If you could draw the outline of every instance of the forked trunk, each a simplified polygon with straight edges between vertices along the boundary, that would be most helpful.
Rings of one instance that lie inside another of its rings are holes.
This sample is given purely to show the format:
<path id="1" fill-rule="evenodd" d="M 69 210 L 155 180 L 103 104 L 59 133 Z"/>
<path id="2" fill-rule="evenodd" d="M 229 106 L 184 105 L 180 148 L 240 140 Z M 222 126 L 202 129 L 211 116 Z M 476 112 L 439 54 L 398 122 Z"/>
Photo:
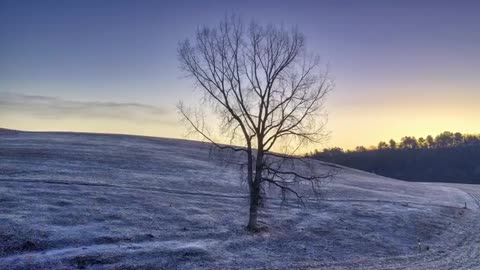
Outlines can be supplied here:
<path id="1" fill-rule="evenodd" d="M 254 232 L 258 230 L 258 218 L 259 198 L 259 190 L 254 188 L 250 191 L 250 202 L 249 215 L 249 219 L 247 227 L 248 230 Z"/>
<path id="2" fill-rule="evenodd" d="M 257 158 L 255 162 L 255 174 L 253 178 L 253 173 L 251 176 L 253 179 L 249 187 L 250 189 L 250 200 L 249 217 L 249 221 L 247 227 L 248 230 L 254 232 L 258 231 L 258 213 L 260 202 L 260 186 L 262 178 L 263 160 L 263 150 L 259 149 L 257 152 Z"/>

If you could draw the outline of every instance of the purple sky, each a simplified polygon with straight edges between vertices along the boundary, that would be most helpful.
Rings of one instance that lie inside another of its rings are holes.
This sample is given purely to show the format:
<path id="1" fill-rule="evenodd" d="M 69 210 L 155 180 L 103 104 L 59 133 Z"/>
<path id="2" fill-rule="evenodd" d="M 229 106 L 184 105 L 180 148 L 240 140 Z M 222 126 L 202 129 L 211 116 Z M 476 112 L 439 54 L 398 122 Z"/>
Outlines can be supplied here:
<path id="1" fill-rule="evenodd" d="M 318 53 L 329 66 L 336 82 L 336 87 L 327 104 L 329 112 L 329 129 L 333 132 L 330 144 L 350 148 L 360 144 L 369 145 L 381 140 L 408 135 L 423 136 L 447 130 L 466 132 L 479 132 L 480 98 L 480 1 L 168 1 L 16 1 L 0 0 L 0 126 L 31 130 L 73 130 L 129 133 L 181 137 L 183 132 L 174 109 L 177 100 L 191 100 L 192 82 L 183 78 L 178 66 L 176 49 L 179 41 L 192 35 L 198 25 L 215 24 L 228 12 L 234 12 L 247 20 L 297 25 L 306 36 L 309 50 Z M 130 117 L 117 116 L 115 112 L 128 113 Z M 88 113 L 91 107 L 96 113 Z"/>

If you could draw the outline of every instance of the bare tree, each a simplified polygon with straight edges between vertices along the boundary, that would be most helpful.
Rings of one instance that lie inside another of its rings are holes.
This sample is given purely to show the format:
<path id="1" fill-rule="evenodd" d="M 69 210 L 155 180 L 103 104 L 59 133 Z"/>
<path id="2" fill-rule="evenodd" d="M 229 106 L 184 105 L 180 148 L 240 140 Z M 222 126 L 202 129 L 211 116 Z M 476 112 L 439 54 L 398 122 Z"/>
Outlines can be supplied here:
<path id="1" fill-rule="evenodd" d="M 319 57 L 306 53 L 304 36 L 295 28 L 288 30 L 281 26 L 269 25 L 263 26 L 253 22 L 246 27 L 239 18 L 232 16 L 224 20 L 216 27 L 200 27 L 193 40 L 187 39 L 179 45 L 179 57 L 183 71 L 193 79 L 199 89 L 203 92 L 205 101 L 220 120 L 220 130 L 233 141 L 240 142 L 242 147 L 225 145 L 213 139 L 205 129 L 205 119 L 190 111 L 181 102 L 178 109 L 193 130 L 221 149 L 228 149 L 244 154 L 246 171 L 246 179 L 248 183 L 250 203 L 249 219 L 247 229 L 257 231 L 258 211 L 263 199 L 265 185 L 279 188 L 284 199 L 288 192 L 302 201 L 303 195 L 296 190 L 305 183 L 317 194 L 321 180 L 332 176 L 331 172 L 317 173 L 303 158 L 292 156 L 303 144 L 320 142 L 325 138 L 324 127 L 326 120 L 323 108 L 323 102 L 332 85 L 325 71 L 321 70 Z M 293 168 L 294 164 L 301 165 L 302 169 Z"/>

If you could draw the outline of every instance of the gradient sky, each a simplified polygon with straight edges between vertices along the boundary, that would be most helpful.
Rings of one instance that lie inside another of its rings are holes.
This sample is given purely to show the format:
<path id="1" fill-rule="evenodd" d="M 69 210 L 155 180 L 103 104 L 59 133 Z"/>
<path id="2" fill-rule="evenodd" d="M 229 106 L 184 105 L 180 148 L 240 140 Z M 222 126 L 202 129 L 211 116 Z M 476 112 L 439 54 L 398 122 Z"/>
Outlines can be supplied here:
<path id="1" fill-rule="evenodd" d="M 336 88 L 327 101 L 331 139 L 326 146 L 339 146 L 350 149 L 358 145 L 372 145 L 381 140 L 396 139 L 404 135 L 422 136 L 439 133 L 446 130 L 474 133 L 480 133 L 480 1 L 208 1 L 44 1 L 0 0 L 0 127 L 30 130 L 62 130 L 137 134 L 183 138 L 184 131 L 174 107 L 179 100 L 193 101 L 192 82 L 184 78 L 178 67 L 176 48 L 179 41 L 192 36 L 197 26 L 204 24 L 211 25 L 219 22 L 227 12 L 234 12 L 247 20 L 254 18 L 259 21 L 297 25 L 306 36 L 309 50 L 318 53 L 329 66 L 335 80 Z"/>

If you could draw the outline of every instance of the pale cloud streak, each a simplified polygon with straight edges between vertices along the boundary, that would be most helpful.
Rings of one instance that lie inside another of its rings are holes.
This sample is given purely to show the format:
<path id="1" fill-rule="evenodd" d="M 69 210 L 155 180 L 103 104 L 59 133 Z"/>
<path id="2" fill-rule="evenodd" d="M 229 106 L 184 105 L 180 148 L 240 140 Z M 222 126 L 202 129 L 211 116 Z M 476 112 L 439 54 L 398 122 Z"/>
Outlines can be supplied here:
<path id="1" fill-rule="evenodd" d="M 157 122 L 163 124 L 172 125 L 176 123 L 176 116 L 168 109 L 156 106 L 139 103 L 103 102 L 93 101 L 80 101 L 68 100 L 56 97 L 33 95 L 5 92 L 0 92 L 0 115 L 12 114 L 21 114 L 30 116 L 41 119 L 49 119 L 84 118 L 85 120 L 94 119 L 133 121 L 140 123 L 147 123 Z"/>

